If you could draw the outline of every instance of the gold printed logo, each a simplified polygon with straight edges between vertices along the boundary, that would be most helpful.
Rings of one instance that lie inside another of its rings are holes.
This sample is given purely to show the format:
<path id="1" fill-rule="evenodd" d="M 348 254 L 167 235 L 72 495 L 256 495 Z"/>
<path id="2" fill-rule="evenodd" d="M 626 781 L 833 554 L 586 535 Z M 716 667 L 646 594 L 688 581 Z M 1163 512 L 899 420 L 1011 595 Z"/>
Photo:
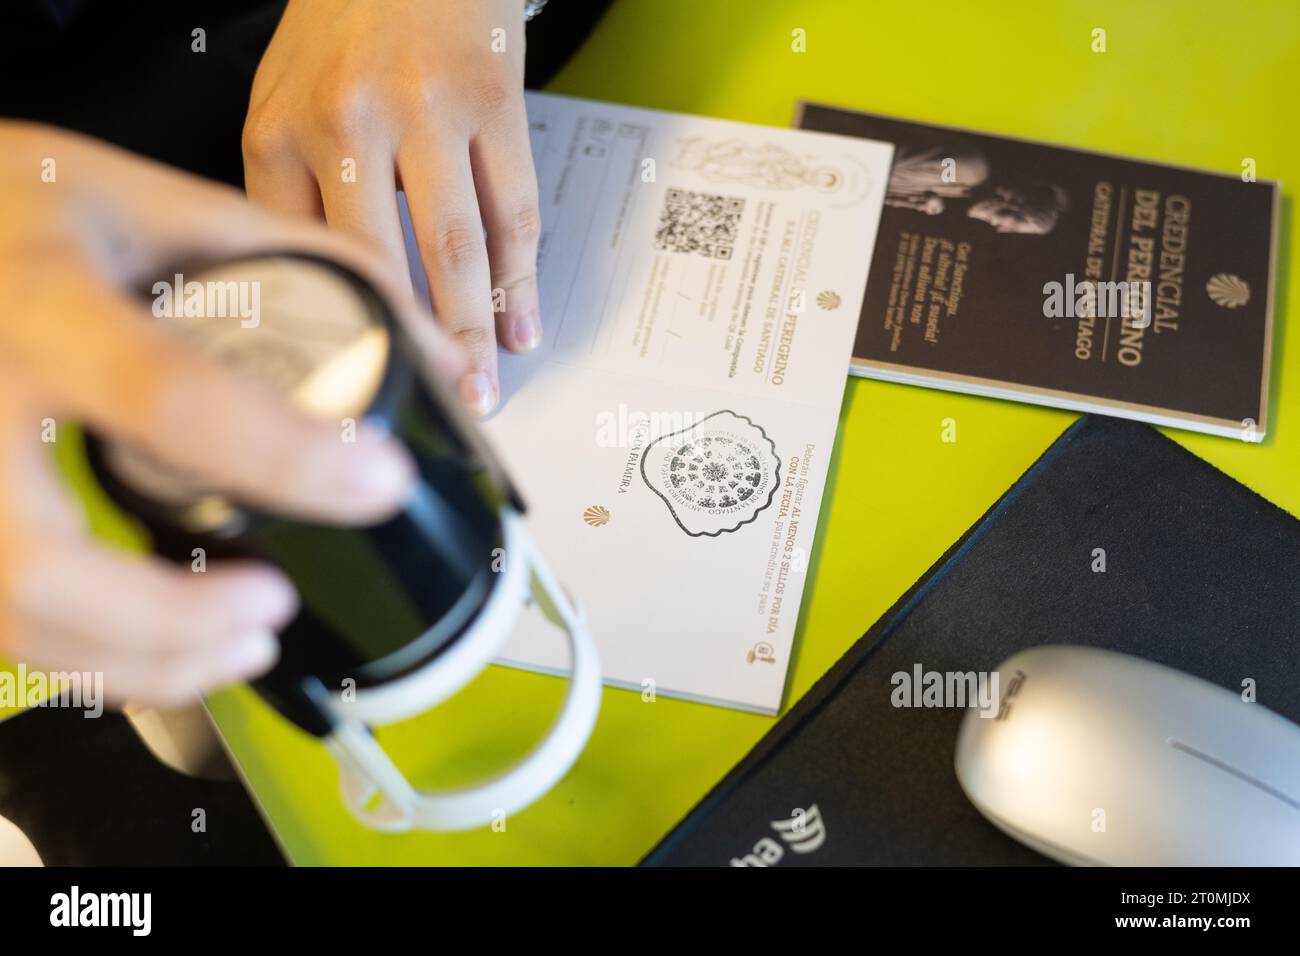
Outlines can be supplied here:
<path id="1" fill-rule="evenodd" d="M 603 506 L 595 505 L 586 509 L 583 513 L 583 519 L 590 527 L 601 527 L 607 524 L 610 519 L 610 513 L 608 509 Z"/>
<path id="2" fill-rule="evenodd" d="M 1248 283 L 1235 274 L 1221 273 L 1210 278 L 1207 282 L 1206 289 L 1209 298 L 1218 305 L 1225 308 L 1233 309 L 1245 306 L 1250 300 L 1250 289 Z"/>
<path id="3" fill-rule="evenodd" d="M 830 290 L 826 290 L 819 293 L 816 298 L 816 302 L 819 307 L 826 311 L 831 311 L 839 307 L 841 303 L 841 297 L 835 292 Z"/>

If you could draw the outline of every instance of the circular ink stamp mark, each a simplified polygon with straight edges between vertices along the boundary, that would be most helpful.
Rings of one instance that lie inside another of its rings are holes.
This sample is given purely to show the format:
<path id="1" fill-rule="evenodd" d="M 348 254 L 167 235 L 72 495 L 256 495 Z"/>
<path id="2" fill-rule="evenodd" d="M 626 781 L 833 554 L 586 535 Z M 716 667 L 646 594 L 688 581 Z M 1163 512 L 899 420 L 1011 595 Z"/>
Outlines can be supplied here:
<path id="1" fill-rule="evenodd" d="M 717 537 L 751 522 L 770 505 L 780 481 L 780 462 L 773 442 L 762 428 L 746 416 L 723 409 L 699 420 L 691 427 L 656 438 L 647 447 L 641 461 L 641 475 L 647 486 L 661 498 L 679 527 L 688 535 Z"/>

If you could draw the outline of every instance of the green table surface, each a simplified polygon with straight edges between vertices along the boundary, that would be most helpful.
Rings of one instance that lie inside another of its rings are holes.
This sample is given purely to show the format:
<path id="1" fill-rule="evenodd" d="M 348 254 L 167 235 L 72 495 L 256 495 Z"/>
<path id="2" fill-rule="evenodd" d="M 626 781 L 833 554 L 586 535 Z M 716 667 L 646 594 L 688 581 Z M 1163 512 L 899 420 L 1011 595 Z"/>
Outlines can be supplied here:
<path id="1" fill-rule="evenodd" d="M 1260 445 L 1169 430 L 1168 435 L 1286 509 L 1300 515 L 1300 349 L 1287 348 L 1288 280 L 1295 267 L 1290 185 L 1300 179 L 1300 3 L 1127 0 L 1016 3 L 714 0 L 618 0 L 595 33 L 550 87 L 555 92 L 778 126 L 789 125 L 798 98 L 1235 173 L 1250 156 L 1260 178 L 1284 182 L 1269 437 Z M 382 834 L 355 823 L 339 800 L 336 765 L 321 746 L 281 720 L 245 686 L 214 694 L 209 705 L 253 792 L 293 861 L 299 864 L 633 864 L 775 723 L 771 718 L 608 688 L 591 743 L 567 777 L 547 797 L 508 819 L 503 832 Z M 804 597 L 785 702 L 787 709 L 1077 416 L 1072 413 L 878 382 L 849 380 Z M 557 709 L 565 684 L 556 678 L 493 666 L 464 693 L 425 715 L 381 731 L 381 740 L 416 783 L 428 787 L 464 785 L 504 766 L 527 751 Z M 1093 29 L 1106 29 L 1107 52 L 1091 52 Z M 941 421 L 957 422 L 957 442 L 941 441 Z M 806 31 L 806 53 L 790 49 L 794 29 Z M 110 534 L 123 534 L 100 512 L 99 525 Z"/>

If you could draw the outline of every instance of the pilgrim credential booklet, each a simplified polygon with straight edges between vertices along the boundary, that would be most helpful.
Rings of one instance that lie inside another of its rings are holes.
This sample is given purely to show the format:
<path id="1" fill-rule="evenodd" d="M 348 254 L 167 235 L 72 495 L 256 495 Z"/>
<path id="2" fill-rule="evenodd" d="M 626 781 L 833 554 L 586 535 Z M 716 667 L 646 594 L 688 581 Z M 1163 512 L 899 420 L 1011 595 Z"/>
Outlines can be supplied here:
<path id="1" fill-rule="evenodd" d="M 530 92 L 528 109 L 541 201 L 539 276 L 544 342 L 529 356 L 501 355 L 502 402 L 483 427 L 528 503 L 528 523 L 544 557 L 586 610 L 609 684 L 767 713 L 778 711 L 893 148 L 888 143 L 713 120 Z M 504 663 L 560 673 L 568 667 L 565 640 L 553 627 L 529 612 L 505 649 Z"/>
<path id="2" fill-rule="evenodd" d="M 807 104 L 798 119 L 802 128 L 892 141 L 897 147 L 854 353 L 852 372 L 874 378 L 1113 415 L 1255 441 L 1262 440 L 1266 427 L 1279 188 L 1275 183 L 1253 180 L 1253 162 L 1245 160 L 1241 175 L 1223 175 Z"/>

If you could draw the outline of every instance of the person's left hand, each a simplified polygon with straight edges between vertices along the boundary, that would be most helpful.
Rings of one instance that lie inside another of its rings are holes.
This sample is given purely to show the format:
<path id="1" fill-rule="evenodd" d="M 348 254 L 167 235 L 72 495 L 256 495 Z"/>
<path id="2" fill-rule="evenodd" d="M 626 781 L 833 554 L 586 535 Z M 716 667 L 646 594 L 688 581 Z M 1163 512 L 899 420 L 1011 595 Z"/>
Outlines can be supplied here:
<path id="1" fill-rule="evenodd" d="M 524 44 L 523 0 L 386 0 L 380 3 L 345 0 L 291 0 L 257 72 L 243 138 L 246 185 L 251 200 L 290 214 L 318 217 L 377 246 L 399 276 L 407 273 L 396 191 L 404 188 L 437 318 L 469 352 L 473 367 L 458 383 L 464 404 L 483 415 L 499 402 L 496 344 L 520 353 L 532 349 L 541 338 L 536 272 L 539 214 L 522 87 Z M 493 313 L 494 289 L 501 290 L 503 310 Z"/>

